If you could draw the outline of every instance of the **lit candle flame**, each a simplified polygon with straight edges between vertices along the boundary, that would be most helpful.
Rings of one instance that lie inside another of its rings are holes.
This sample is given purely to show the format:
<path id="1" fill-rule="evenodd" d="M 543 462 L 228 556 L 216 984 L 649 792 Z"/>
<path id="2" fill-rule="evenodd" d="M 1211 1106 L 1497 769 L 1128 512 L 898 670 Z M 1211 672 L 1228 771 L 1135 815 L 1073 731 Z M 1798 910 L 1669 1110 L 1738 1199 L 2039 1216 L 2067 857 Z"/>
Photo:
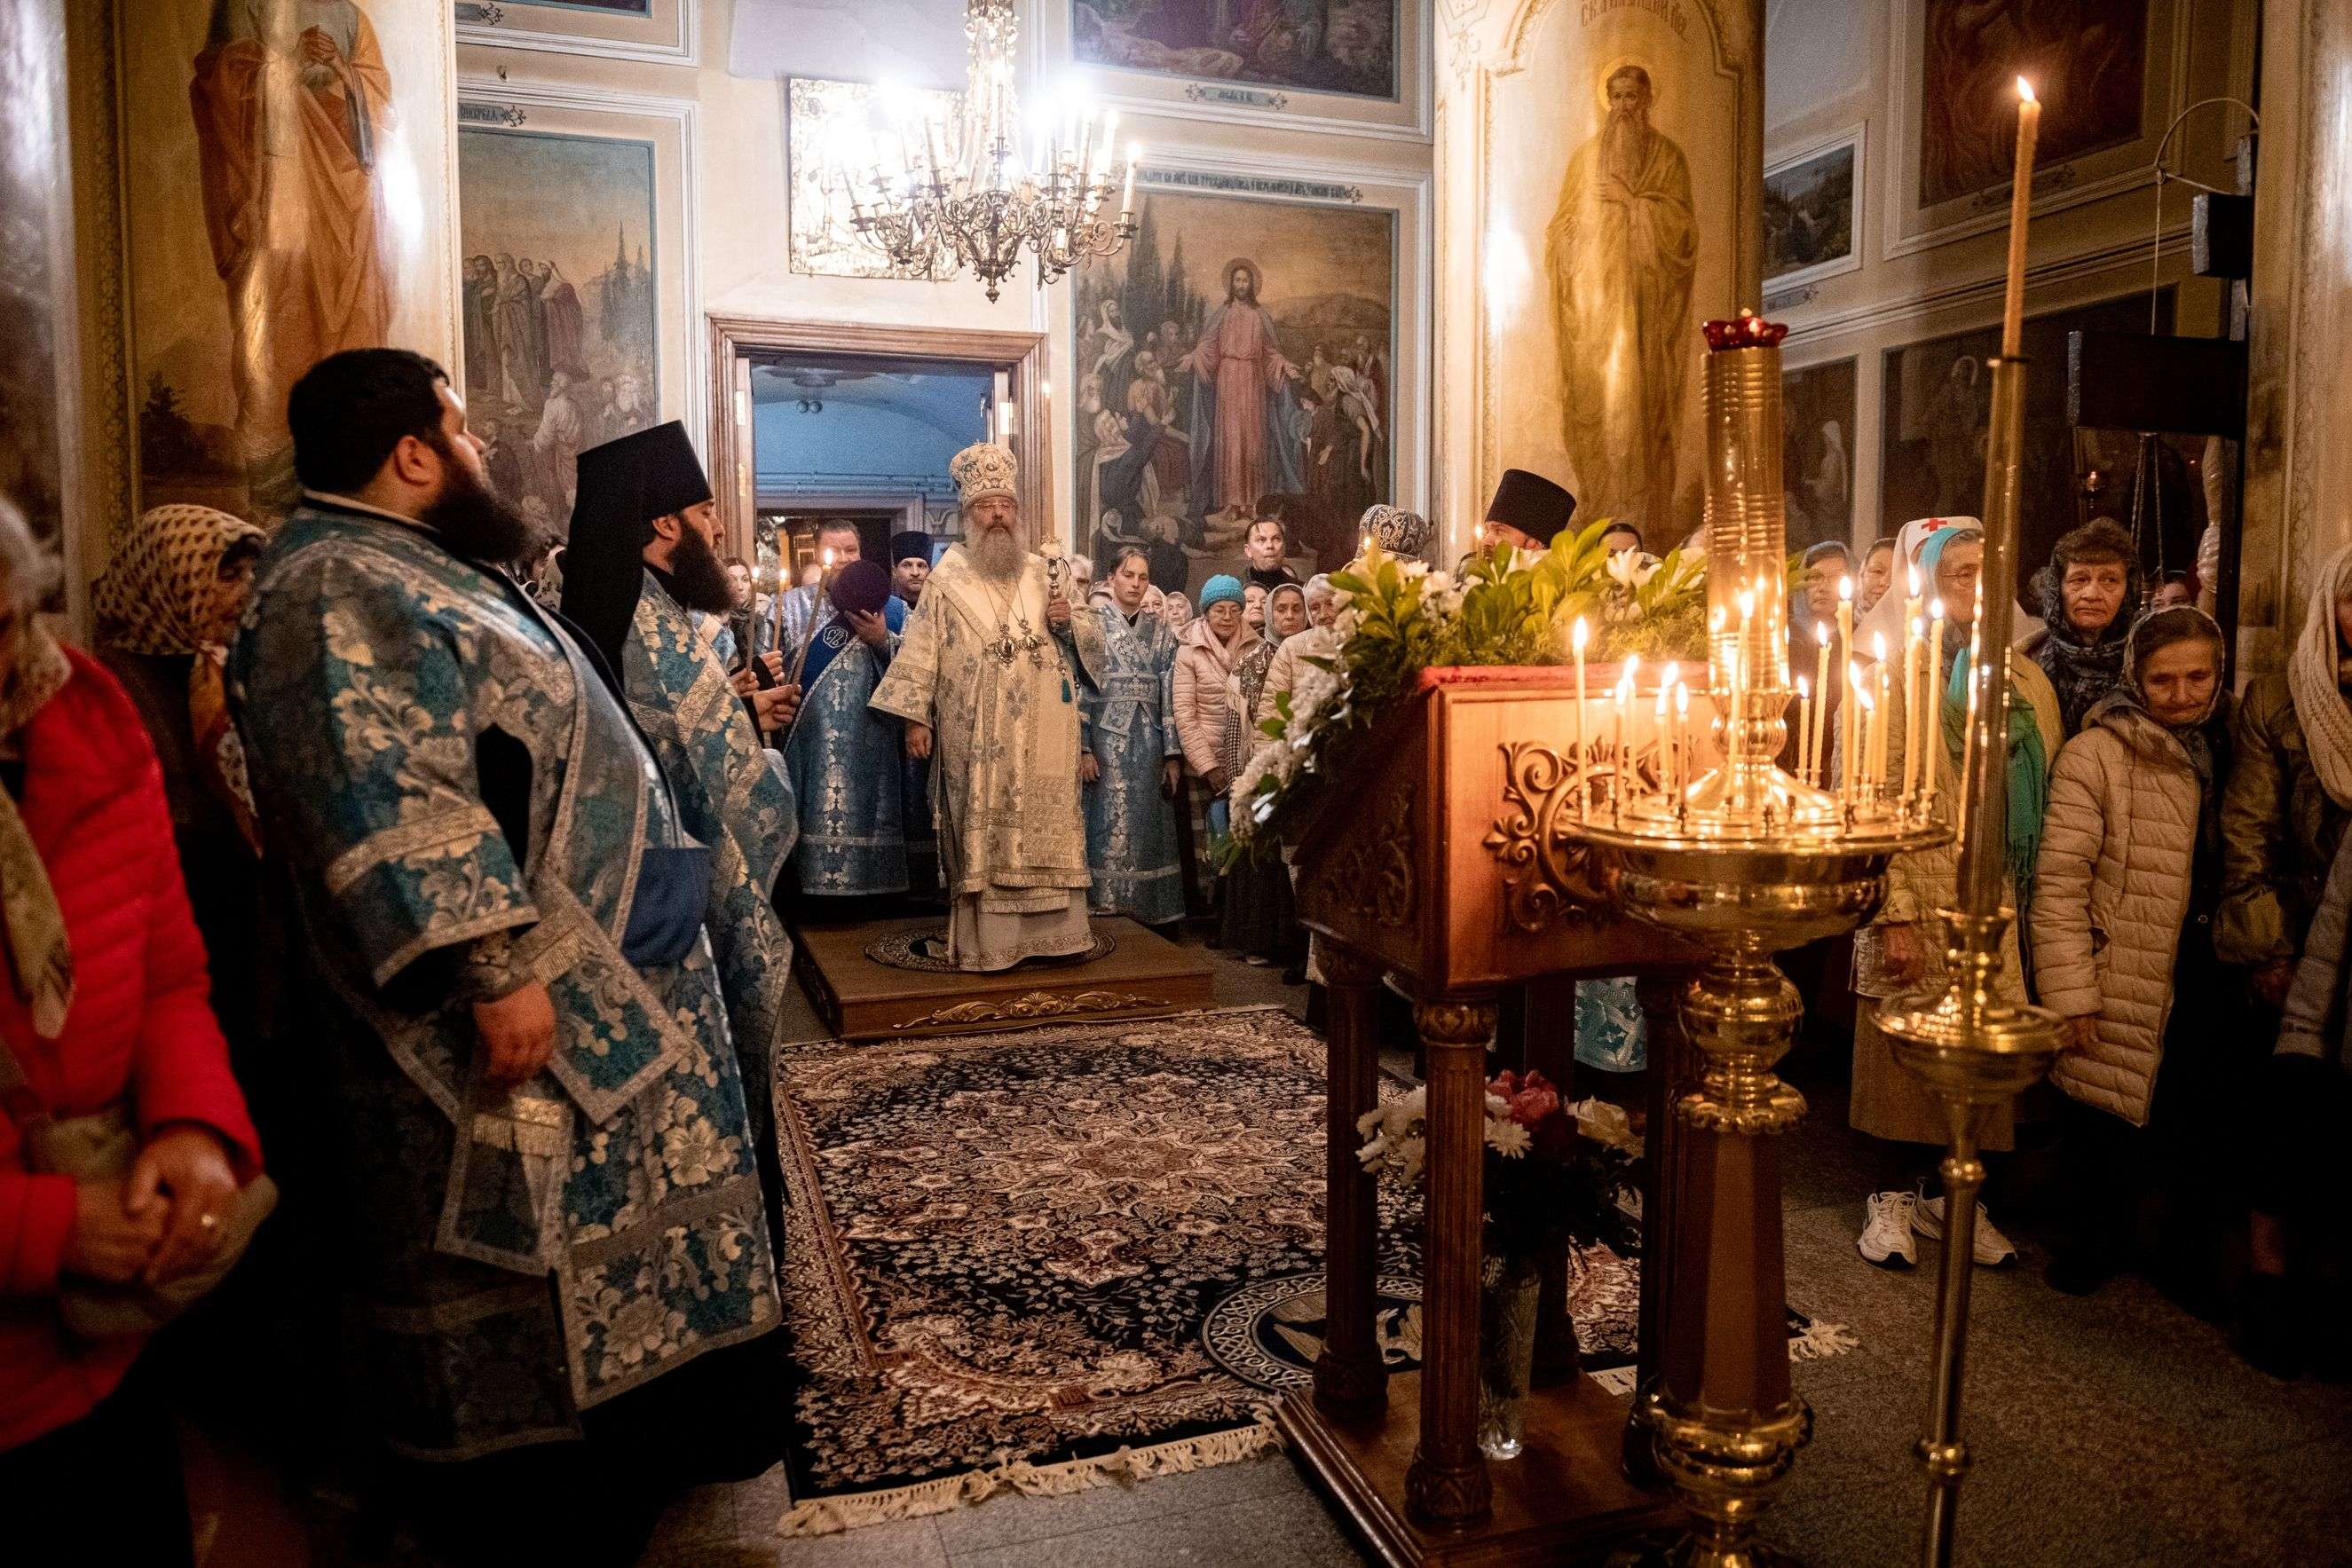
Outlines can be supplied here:
<path id="1" fill-rule="evenodd" d="M 1909 570 L 1909 592 L 1911 597 L 1916 599 L 1921 594 L 1923 586 L 1922 577 L 1918 568 L 1915 565 Z"/>
<path id="2" fill-rule="evenodd" d="M 2016 78 L 2017 90 L 2021 100 L 2029 102 L 2036 101 L 2036 95 L 2031 82 L 2021 75 Z"/>
<path id="3" fill-rule="evenodd" d="M 1842 576 L 1838 584 L 1838 597 L 1843 601 L 1850 601 L 1853 598 L 1854 589 L 1853 579 L 1849 576 Z"/>
<path id="4" fill-rule="evenodd" d="M 1824 622 L 1816 621 L 1815 632 L 1817 643 L 1824 649 L 1829 645 L 1831 634 L 1830 626 Z"/>
<path id="5" fill-rule="evenodd" d="M 1797 678 L 1797 684 L 1798 691 L 1801 700 L 1809 699 L 1811 695 L 1811 685 L 1809 678 L 1801 674 Z"/>
<path id="6" fill-rule="evenodd" d="M 1675 704 L 1677 718 L 1687 717 L 1689 703 L 1689 691 L 1686 684 L 1677 682 L 1675 688 Z"/>
<path id="7" fill-rule="evenodd" d="M 1884 632 L 1873 633 L 1873 652 L 1874 660 L 1882 664 L 1885 661 L 1886 654 L 1885 641 Z"/>
<path id="8" fill-rule="evenodd" d="M 1947 613 L 1944 602 L 1939 597 L 1932 601 L 1930 608 L 1930 617 L 1935 620 L 1943 620 Z"/>
<path id="9" fill-rule="evenodd" d="M 1577 653 L 1581 654 L 1588 644 L 1590 632 L 1588 623 L 1584 617 L 1579 616 L 1574 622 L 1571 631 L 1571 647 Z"/>

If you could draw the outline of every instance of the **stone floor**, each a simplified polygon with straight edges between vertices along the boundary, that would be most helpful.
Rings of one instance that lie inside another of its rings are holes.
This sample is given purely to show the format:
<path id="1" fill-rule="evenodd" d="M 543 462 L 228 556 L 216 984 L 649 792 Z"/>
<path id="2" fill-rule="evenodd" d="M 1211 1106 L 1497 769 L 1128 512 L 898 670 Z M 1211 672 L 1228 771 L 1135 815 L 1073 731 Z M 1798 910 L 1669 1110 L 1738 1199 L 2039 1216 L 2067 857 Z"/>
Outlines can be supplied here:
<path id="1" fill-rule="evenodd" d="M 2049 1291 L 2032 1247 L 2021 1269 L 1979 1272 L 1965 1427 L 1979 1462 L 1962 1494 L 1960 1561 L 2013 1568 L 2033 1565 L 2352 1563 L 2352 1390 L 2272 1380 L 2238 1362 L 2221 1330 L 2191 1318 L 2134 1277 L 2080 1300 Z M 1297 1568 L 1363 1561 L 1286 1458 L 1054 1499 L 1005 1496 L 944 1516 L 814 1540 L 780 1541 L 772 1531 L 789 1500 L 781 1471 L 752 1483 L 695 1492 L 667 1516 L 645 1562 L 648 1568 L 1095 1568 L 1186 1563 Z M 1807 1083 L 1812 1113 L 1786 1144 L 1788 1283 L 1792 1305 L 1856 1333 L 1860 1350 L 1794 1369 L 1817 1416 L 1817 1434 L 1767 1523 L 1770 1541 L 1817 1565 L 1887 1564 L 1914 1558 L 1924 1490 L 1909 1451 L 1923 1419 L 1936 1249 L 1923 1243 L 1918 1270 L 1895 1274 L 1864 1265 L 1852 1248 L 1870 1176 L 1865 1148 L 1845 1129 L 1841 1085 Z M 1301 1001 L 1275 973 L 1218 959 L 1218 998 L 1226 1005 Z"/>

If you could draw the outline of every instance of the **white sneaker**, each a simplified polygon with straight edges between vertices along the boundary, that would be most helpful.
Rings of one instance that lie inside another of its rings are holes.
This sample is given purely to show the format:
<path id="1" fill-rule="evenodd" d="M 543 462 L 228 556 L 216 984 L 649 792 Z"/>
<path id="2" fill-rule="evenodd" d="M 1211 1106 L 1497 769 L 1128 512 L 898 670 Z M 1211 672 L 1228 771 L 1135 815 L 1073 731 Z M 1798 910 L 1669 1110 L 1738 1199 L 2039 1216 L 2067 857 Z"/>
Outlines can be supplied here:
<path id="1" fill-rule="evenodd" d="M 1883 1268 L 1911 1268 L 1916 1261 L 1912 1234 L 1917 1195 L 1910 1191 L 1887 1191 L 1871 1195 L 1866 1200 L 1866 1224 L 1855 1245 L 1864 1260 Z"/>
<path id="2" fill-rule="evenodd" d="M 1991 1223 L 1988 1212 L 1979 1204 L 1973 1240 L 1973 1256 L 1976 1265 L 1997 1268 L 2016 1261 L 2017 1251 L 2011 1240 Z M 1910 1219 L 1911 1228 L 1926 1239 L 1940 1240 L 1944 1233 L 1944 1199 L 1940 1197 L 1916 1204 Z"/>

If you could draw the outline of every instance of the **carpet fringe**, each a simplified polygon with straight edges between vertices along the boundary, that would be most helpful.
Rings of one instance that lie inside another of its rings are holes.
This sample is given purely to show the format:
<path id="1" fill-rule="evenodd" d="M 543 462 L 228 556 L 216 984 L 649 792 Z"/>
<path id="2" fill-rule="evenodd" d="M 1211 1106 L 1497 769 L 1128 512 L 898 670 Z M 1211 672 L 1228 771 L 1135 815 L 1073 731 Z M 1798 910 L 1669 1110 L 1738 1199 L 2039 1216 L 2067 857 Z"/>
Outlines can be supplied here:
<path id="1" fill-rule="evenodd" d="M 1124 1447 L 1106 1455 L 1041 1466 L 1019 1459 L 887 1490 L 811 1500 L 793 1505 L 780 1521 L 776 1531 L 786 1538 L 827 1535 L 876 1524 L 933 1516 L 982 1501 L 1003 1490 L 1037 1497 L 1063 1496 L 1108 1485 L 1123 1485 L 1253 1459 L 1281 1450 L 1285 1444 L 1268 1412 L 1261 1411 L 1255 1424 L 1138 1448 Z"/>

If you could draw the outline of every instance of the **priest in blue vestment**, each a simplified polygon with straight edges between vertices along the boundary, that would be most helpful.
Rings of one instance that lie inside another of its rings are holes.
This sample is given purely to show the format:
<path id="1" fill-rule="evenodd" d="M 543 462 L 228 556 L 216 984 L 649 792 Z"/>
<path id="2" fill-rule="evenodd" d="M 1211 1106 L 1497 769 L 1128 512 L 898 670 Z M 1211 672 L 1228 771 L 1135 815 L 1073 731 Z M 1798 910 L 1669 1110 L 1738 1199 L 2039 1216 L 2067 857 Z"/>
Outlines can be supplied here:
<path id="1" fill-rule="evenodd" d="M 719 521 L 710 486 L 681 423 L 669 422 L 583 452 L 567 552 L 562 610 L 602 653 L 635 721 L 652 747 L 688 831 L 709 851 L 712 862 L 708 921 L 763 1159 L 772 1108 L 773 1062 L 790 978 L 792 943 L 771 902 L 775 882 L 793 847 L 798 823 L 791 785 L 761 737 L 709 636 L 734 599 L 718 549 Z M 798 694 L 787 685 L 753 693 L 764 726 L 786 722 Z"/>
<path id="2" fill-rule="evenodd" d="M 878 563 L 858 559 L 833 570 L 825 586 L 830 614 L 810 640 L 799 683 L 805 695 L 783 748 L 799 809 L 799 844 L 792 863 L 795 885 L 804 899 L 822 900 L 845 915 L 857 908 L 842 901 L 901 894 L 909 890 L 902 720 L 868 706 L 901 642 L 907 605 L 891 592 L 890 576 Z M 811 914 L 826 914 L 824 905 L 812 904 Z"/>
<path id="3" fill-rule="evenodd" d="M 690 1469 L 763 1469 L 765 1455 L 718 1450 L 752 1410 L 772 1426 L 761 1337 L 782 1318 L 749 1115 L 720 971 L 704 929 L 712 862 L 589 646 L 500 570 L 526 548 L 528 527 L 493 493 L 446 373 L 413 352 L 366 349 L 329 357 L 293 388 L 289 411 L 303 502 L 270 538 L 226 671 L 268 849 L 297 900 L 299 974 L 319 1013 L 315 1039 L 342 1177 L 340 1250 L 318 1286 L 356 1294 L 377 1432 L 407 1469 L 391 1494 L 505 1560 L 604 1561 L 641 1542 Z M 467 1506 L 491 1481 L 471 1463 L 534 1448 L 532 1492 L 497 1511 Z M 679 1438 L 679 1407 L 695 1411 L 691 1439 Z"/>
<path id="4" fill-rule="evenodd" d="M 1146 925 L 1162 925 L 1183 917 L 1185 904 L 1175 812 L 1181 775 L 1181 745 L 1174 721 L 1172 685 L 1177 641 L 1162 618 L 1143 609 L 1150 580 L 1150 557 L 1136 547 L 1122 549 L 1107 580 L 1112 600 L 1088 607 L 1100 622 L 1104 661 L 1099 686 L 1088 689 L 1084 704 L 1081 773 L 1094 914 L 1129 916 Z"/>

